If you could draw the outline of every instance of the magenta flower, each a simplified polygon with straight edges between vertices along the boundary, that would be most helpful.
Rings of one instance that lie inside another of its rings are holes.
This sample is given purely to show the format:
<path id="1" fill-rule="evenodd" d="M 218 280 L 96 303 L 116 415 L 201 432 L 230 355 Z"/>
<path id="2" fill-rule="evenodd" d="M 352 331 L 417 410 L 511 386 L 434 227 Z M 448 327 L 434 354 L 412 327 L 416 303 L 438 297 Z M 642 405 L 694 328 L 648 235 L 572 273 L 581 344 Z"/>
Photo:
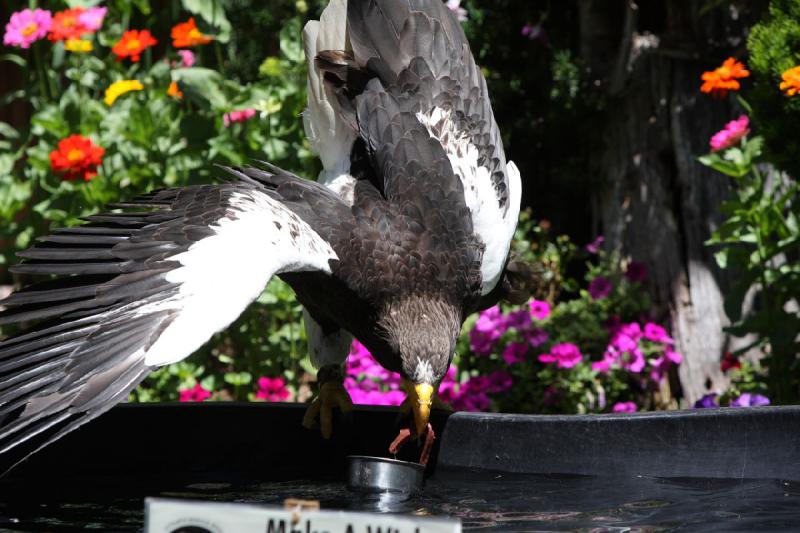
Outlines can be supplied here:
<path id="1" fill-rule="evenodd" d="M 256 113 L 256 109 L 245 109 L 241 110 L 233 111 L 224 114 L 223 121 L 226 127 L 228 127 L 234 123 L 241 123 L 246 121 L 253 117 Z"/>
<path id="2" fill-rule="evenodd" d="M 465 22 L 468 18 L 468 14 L 466 10 L 460 6 L 462 0 L 447 0 L 446 5 L 454 14 L 459 22 Z"/>
<path id="3" fill-rule="evenodd" d="M 541 321 L 547 319 L 551 312 L 550 304 L 546 301 L 540 301 L 533 298 L 529 303 L 529 307 L 531 316 L 535 319 Z"/>
<path id="4" fill-rule="evenodd" d="M 457 371 L 455 367 L 451 365 L 446 374 L 439 387 L 438 394 L 441 400 L 452 405 L 452 404 L 458 395 L 457 388 L 458 384 L 456 380 L 457 375 Z"/>
<path id="5" fill-rule="evenodd" d="M 506 327 L 520 330 L 525 328 L 531 324 L 531 314 L 528 310 L 522 309 L 521 310 L 513 311 L 506 316 L 505 323 Z"/>
<path id="6" fill-rule="evenodd" d="M 6 27 L 3 41 L 5 45 L 14 46 L 18 46 L 25 49 L 29 48 L 32 43 L 46 36 L 52 24 L 52 15 L 50 11 L 39 9 L 23 9 L 23 10 L 13 13 Z"/>
<path id="7" fill-rule="evenodd" d="M 723 129 L 712 136 L 710 140 L 710 145 L 712 152 L 717 152 L 735 146 L 750 132 L 749 127 L 749 118 L 745 115 L 741 115 L 738 119 L 728 122 Z"/>
<path id="8" fill-rule="evenodd" d="M 552 346 L 549 353 L 538 355 L 538 361 L 545 363 L 557 363 L 557 368 L 572 368 L 581 361 L 583 357 L 576 345 L 572 343 L 560 343 Z"/>
<path id="9" fill-rule="evenodd" d="M 500 370 L 493 372 L 487 376 L 488 384 L 486 387 L 487 392 L 494 393 L 499 393 L 504 392 L 511 388 L 513 384 L 512 377 L 507 372 Z"/>
<path id="10" fill-rule="evenodd" d="M 192 67 L 195 63 L 195 54 L 190 50 L 186 49 L 182 49 L 177 51 L 177 52 L 181 58 L 181 66 L 187 68 Z"/>
<path id="11" fill-rule="evenodd" d="M 601 299 L 606 297 L 610 294 L 613 287 L 609 280 L 601 275 L 591 280 L 588 289 L 590 296 L 595 300 Z"/>
<path id="12" fill-rule="evenodd" d="M 546 33 L 544 29 L 540 23 L 534 24 L 536 25 L 528 24 L 524 25 L 521 30 L 521 35 L 531 40 L 546 40 Z"/>
<path id="13" fill-rule="evenodd" d="M 665 329 L 661 326 L 651 322 L 645 323 L 643 337 L 653 342 L 668 344 L 673 344 L 674 340 L 668 336 Z"/>
<path id="14" fill-rule="evenodd" d="M 612 408 L 612 412 L 617 413 L 632 413 L 637 411 L 637 407 L 635 403 L 630 401 L 626 402 L 618 402 L 614 404 Z"/>
<path id="15" fill-rule="evenodd" d="M 628 265 L 626 270 L 625 275 L 628 280 L 633 283 L 642 283 L 646 281 L 647 277 L 647 268 L 645 264 L 640 262 L 635 261 L 631 261 Z"/>
<path id="16" fill-rule="evenodd" d="M 189 389 L 185 389 L 179 390 L 179 402 L 201 402 L 206 400 L 211 397 L 211 392 L 207 390 L 198 383 L 195 386 Z"/>
<path id="17" fill-rule="evenodd" d="M 729 403 L 730 407 L 750 407 L 770 405 L 770 400 L 765 396 L 759 394 L 743 393 L 737 398 Z"/>
<path id="18" fill-rule="evenodd" d="M 604 243 L 604 236 L 598 236 L 590 243 L 585 246 L 585 248 L 588 252 L 592 254 L 596 254 L 600 251 L 602 246 Z"/>
<path id="19" fill-rule="evenodd" d="M 561 402 L 561 398 L 562 394 L 557 387 L 551 385 L 546 387 L 543 394 L 543 404 L 546 406 L 557 406 Z"/>
<path id="20" fill-rule="evenodd" d="M 502 355 L 505 362 L 509 365 L 511 365 L 524 362 L 528 347 L 527 343 L 515 342 L 511 342 L 506 346 Z"/>
<path id="21" fill-rule="evenodd" d="M 545 330 L 535 327 L 527 331 L 523 332 L 523 336 L 528 343 L 533 347 L 537 347 L 547 342 L 549 338 L 548 334 Z"/>
<path id="22" fill-rule="evenodd" d="M 348 358 L 344 385 L 354 403 L 372 405 L 400 405 L 405 397 L 405 393 L 401 389 L 401 379 L 399 374 L 390 372 L 377 363 L 368 350 L 359 341 L 354 340 L 351 346 L 351 350 Z"/>
<path id="23" fill-rule="evenodd" d="M 87 9 L 78 15 L 78 22 L 91 32 L 98 31 L 102 26 L 103 21 L 107 11 L 107 7 L 93 7 Z"/>
<path id="24" fill-rule="evenodd" d="M 286 387 L 286 383 L 282 377 L 277 377 L 273 378 L 267 377 L 262 377 L 257 380 L 258 388 L 255 397 L 259 399 L 272 402 L 285 400 L 290 396 L 290 392 Z"/>
<path id="25" fill-rule="evenodd" d="M 488 388 L 492 386 L 491 381 L 485 376 L 474 376 L 462 385 L 457 397 L 453 399 L 452 405 L 456 410 L 463 411 L 484 411 L 490 408 L 490 400 L 487 394 Z"/>
<path id="26" fill-rule="evenodd" d="M 469 332 L 470 344 L 470 349 L 475 353 L 479 355 L 487 355 L 492 352 L 498 339 L 502 336 L 508 328 L 508 324 L 499 307 L 496 305 L 481 312 L 478 319 L 475 324 L 474 328 Z"/>
<path id="27" fill-rule="evenodd" d="M 657 358 L 651 361 L 652 370 L 651 371 L 651 380 L 659 384 L 664 378 L 669 370 L 673 365 L 678 366 L 682 361 L 682 357 L 680 353 L 676 352 L 669 348 L 667 348 L 663 354 Z"/>

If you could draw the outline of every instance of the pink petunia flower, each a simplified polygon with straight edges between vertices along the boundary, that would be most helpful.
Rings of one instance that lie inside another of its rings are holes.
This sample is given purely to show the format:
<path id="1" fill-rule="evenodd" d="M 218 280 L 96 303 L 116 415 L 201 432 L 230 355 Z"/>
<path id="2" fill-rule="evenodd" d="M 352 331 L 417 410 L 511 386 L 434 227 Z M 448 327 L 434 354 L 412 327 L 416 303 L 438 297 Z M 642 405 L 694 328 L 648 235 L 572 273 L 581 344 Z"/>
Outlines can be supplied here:
<path id="1" fill-rule="evenodd" d="M 107 7 L 93 7 L 85 10 L 78 15 L 78 22 L 84 26 L 88 30 L 92 32 L 98 31 L 102 26 L 103 21 L 107 11 Z"/>
<path id="2" fill-rule="evenodd" d="M 589 253 L 593 254 L 597 254 L 601 250 L 604 243 L 604 236 L 598 236 L 590 243 L 585 246 L 585 248 Z"/>
<path id="3" fill-rule="evenodd" d="M 23 9 L 23 10 L 13 13 L 6 27 L 3 41 L 5 45 L 16 46 L 26 49 L 34 42 L 45 37 L 50 29 L 52 24 L 52 15 L 50 11 L 39 9 Z"/>
<path id="4" fill-rule="evenodd" d="M 630 282 L 635 283 L 642 283 L 646 281 L 647 277 L 647 268 L 645 264 L 640 262 L 635 261 L 631 261 L 628 265 L 625 272 L 625 276 Z"/>
<path id="5" fill-rule="evenodd" d="M 544 330 L 537 327 L 535 327 L 527 331 L 523 332 L 523 336 L 528 343 L 533 347 L 537 347 L 540 346 L 548 341 L 549 337 L 548 333 Z"/>
<path id="6" fill-rule="evenodd" d="M 643 335 L 645 338 L 653 342 L 669 344 L 673 344 L 674 340 L 668 336 L 665 329 L 661 326 L 651 322 L 645 324 Z"/>
<path id="7" fill-rule="evenodd" d="M 207 390 L 198 383 L 195 386 L 189 389 L 185 389 L 179 390 L 179 402 L 201 402 L 206 400 L 211 397 L 211 392 Z"/>
<path id="8" fill-rule="evenodd" d="M 508 314 L 505 319 L 505 323 L 506 327 L 521 330 L 530 325 L 531 321 L 531 315 L 529 311 L 522 308 L 521 310 L 513 311 Z"/>
<path id="9" fill-rule="evenodd" d="M 540 22 L 534 25 L 530 24 L 524 25 L 521 29 L 521 35 L 531 40 L 538 40 L 547 41 L 546 32 Z"/>
<path id="10" fill-rule="evenodd" d="M 246 121 L 253 117 L 256 113 L 255 109 L 249 108 L 251 109 L 246 109 L 233 111 L 224 114 L 223 118 L 224 126 L 229 127 L 234 123 L 241 123 Z"/>
<path id="11" fill-rule="evenodd" d="M 618 402 L 614 404 L 612 408 L 612 412 L 617 413 L 632 413 L 637 411 L 637 407 L 635 403 L 630 401 L 628 402 Z"/>
<path id="12" fill-rule="evenodd" d="M 590 296 L 595 300 L 601 299 L 606 297 L 610 294 L 613 287 L 609 280 L 601 275 L 591 280 L 588 289 Z"/>
<path id="13" fill-rule="evenodd" d="M 468 14 L 466 10 L 460 6 L 462 0 L 447 0 L 446 5 L 455 15 L 459 22 L 465 22 L 468 18 Z"/>
<path id="14" fill-rule="evenodd" d="M 573 367 L 581 361 L 583 357 L 578 347 L 572 343 L 560 343 L 552 346 L 549 353 L 538 355 L 538 361 L 545 363 L 557 363 L 557 367 L 567 369 Z"/>
<path id="15" fill-rule="evenodd" d="M 550 304 L 546 301 L 540 301 L 533 298 L 529 303 L 529 307 L 531 316 L 537 320 L 540 321 L 547 319 L 551 312 Z"/>
<path id="16" fill-rule="evenodd" d="M 290 396 L 290 392 L 286 387 L 286 383 L 282 377 L 276 377 L 272 378 L 268 377 L 262 377 L 258 379 L 258 389 L 255 395 L 256 398 L 267 401 L 281 401 L 285 400 Z"/>
<path id="17" fill-rule="evenodd" d="M 504 392 L 511 388 L 513 384 L 513 380 L 510 374 L 501 370 L 497 370 L 487 376 L 488 384 L 486 390 L 491 393 L 499 393 Z"/>
<path id="18" fill-rule="evenodd" d="M 723 129 L 712 136 L 709 142 L 712 152 L 717 152 L 735 146 L 750 132 L 749 125 L 749 118 L 745 115 L 741 115 L 738 119 L 728 122 Z"/>
<path id="19" fill-rule="evenodd" d="M 502 355 L 505 362 L 510 365 L 525 362 L 525 356 L 528 350 L 528 346 L 526 343 L 516 342 L 511 342 L 506 346 Z"/>
<path id="20" fill-rule="evenodd" d="M 192 67 L 195 63 L 195 54 L 190 50 L 186 49 L 182 49 L 177 51 L 181 58 L 181 66 L 187 68 Z"/>

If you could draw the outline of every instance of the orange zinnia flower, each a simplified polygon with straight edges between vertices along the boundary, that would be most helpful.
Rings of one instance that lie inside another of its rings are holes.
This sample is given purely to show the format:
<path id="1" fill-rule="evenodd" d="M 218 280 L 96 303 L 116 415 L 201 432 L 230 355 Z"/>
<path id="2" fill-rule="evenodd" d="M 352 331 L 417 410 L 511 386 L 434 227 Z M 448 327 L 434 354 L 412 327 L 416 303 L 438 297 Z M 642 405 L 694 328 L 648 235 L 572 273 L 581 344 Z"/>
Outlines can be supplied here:
<path id="1" fill-rule="evenodd" d="M 734 91 L 740 89 L 740 84 L 737 78 L 745 78 L 749 76 L 749 72 L 742 63 L 730 57 L 719 67 L 712 71 L 704 72 L 701 77 L 703 84 L 700 89 L 703 93 L 710 93 L 716 96 L 725 97 L 728 91 Z"/>
<path id="2" fill-rule="evenodd" d="M 56 13 L 53 17 L 48 38 L 51 42 L 64 41 L 71 39 L 80 39 L 83 34 L 94 32 L 80 22 L 79 17 L 85 10 L 80 7 L 71 9 L 67 9 Z"/>
<path id="3" fill-rule="evenodd" d="M 112 52 L 117 55 L 117 60 L 120 61 L 125 58 L 130 57 L 133 62 L 138 62 L 140 59 L 140 54 L 146 49 L 156 44 L 157 41 L 148 30 L 130 30 L 125 32 L 120 40 L 112 47 Z"/>
<path id="4" fill-rule="evenodd" d="M 800 93 L 800 64 L 782 73 L 782 81 L 780 85 L 780 89 L 785 92 L 787 96 L 793 96 Z"/>
<path id="5" fill-rule="evenodd" d="M 173 97 L 177 99 L 182 99 L 184 94 L 180 90 L 176 81 L 172 81 L 167 90 L 167 95 Z"/>
<path id="6" fill-rule="evenodd" d="M 78 134 L 74 134 L 58 142 L 58 150 L 54 150 L 49 154 L 52 170 L 63 174 L 62 179 L 67 180 L 76 180 L 81 179 L 88 181 L 97 175 L 97 166 L 101 164 L 104 153 L 104 148 L 93 144 L 91 140 Z"/>
<path id="7" fill-rule="evenodd" d="M 186 22 L 180 23 L 174 26 L 171 31 L 171 36 L 173 40 L 173 46 L 177 48 L 183 48 L 206 44 L 212 41 L 212 37 L 204 34 L 197 29 L 193 16 Z"/>

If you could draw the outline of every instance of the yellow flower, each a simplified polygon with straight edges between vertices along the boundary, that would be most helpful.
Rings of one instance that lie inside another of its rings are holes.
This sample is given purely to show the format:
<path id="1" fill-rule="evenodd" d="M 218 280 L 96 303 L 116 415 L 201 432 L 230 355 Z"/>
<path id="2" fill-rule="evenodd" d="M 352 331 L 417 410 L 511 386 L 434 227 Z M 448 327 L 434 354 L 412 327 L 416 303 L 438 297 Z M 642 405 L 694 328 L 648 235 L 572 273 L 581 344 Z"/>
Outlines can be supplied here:
<path id="1" fill-rule="evenodd" d="M 782 82 L 780 85 L 780 89 L 785 92 L 787 96 L 793 96 L 800 93 L 800 64 L 782 73 Z"/>
<path id="2" fill-rule="evenodd" d="M 119 96 L 132 91 L 138 91 L 144 89 L 143 85 L 137 80 L 121 80 L 111 84 L 106 90 L 104 100 L 105 103 L 110 106 L 114 103 Z"/>
<path id="3" fill-rule="evenodd" d="M 65 44 L 65 50 L 76 53 L 84 53 L 91 52 L 93 48 L 92 42 L 88 40 L 78 39 L 68 39 Z"/>

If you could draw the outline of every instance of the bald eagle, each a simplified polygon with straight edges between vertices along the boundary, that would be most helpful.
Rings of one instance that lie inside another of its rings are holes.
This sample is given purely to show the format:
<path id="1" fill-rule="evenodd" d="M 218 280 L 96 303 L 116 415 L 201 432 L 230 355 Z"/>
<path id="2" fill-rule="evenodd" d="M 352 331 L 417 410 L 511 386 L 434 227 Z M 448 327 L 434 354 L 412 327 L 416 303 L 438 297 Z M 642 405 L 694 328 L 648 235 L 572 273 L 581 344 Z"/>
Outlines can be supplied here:
<path id="1" fill-rule="evenodd" d="M 308 69 L 308 108 L 304 116 L 305 130 L 325 169 L 314 182 L 267 164 L 226 170 L 230 177 L 221 183 L 155 191 L 127 202 L 110 205 L 110 212 L 89 216 L 81 226 L 58 229 L 18 255 L 25 260 L 11 269 L 14 273 L 60 277 L 24 288 L 4 300 L 0 324 L 34 321 L 33 328 L 0 343 L 0 454 L 28 441 L 38 450 L 123 400 L 153 369 L 182 360 L 235 320 L 275 274 L 289 283 L 303 306 L 312 360 L 317 367 L 320 391 L 303 422 L 331 435 L 331 408 L 352 406 L 343 383 L 343 368 L 353 336 L 362 342 L 385 368 L 402 374 L 413 414 L 411 428 L 419 435 L 426 427 L 437 388 L 451 361 L 464 317 L 503 298 L 525 297 L 519 286 L 524 269 L 509 260 L 509 249 L 519 213 L 521 186 L 518 168 L 506 160 L 483 76 L 474 60 L 460 24 L 441 0 L 332 0 L 318 21 L 309 21 L 303 33 Z"/>

